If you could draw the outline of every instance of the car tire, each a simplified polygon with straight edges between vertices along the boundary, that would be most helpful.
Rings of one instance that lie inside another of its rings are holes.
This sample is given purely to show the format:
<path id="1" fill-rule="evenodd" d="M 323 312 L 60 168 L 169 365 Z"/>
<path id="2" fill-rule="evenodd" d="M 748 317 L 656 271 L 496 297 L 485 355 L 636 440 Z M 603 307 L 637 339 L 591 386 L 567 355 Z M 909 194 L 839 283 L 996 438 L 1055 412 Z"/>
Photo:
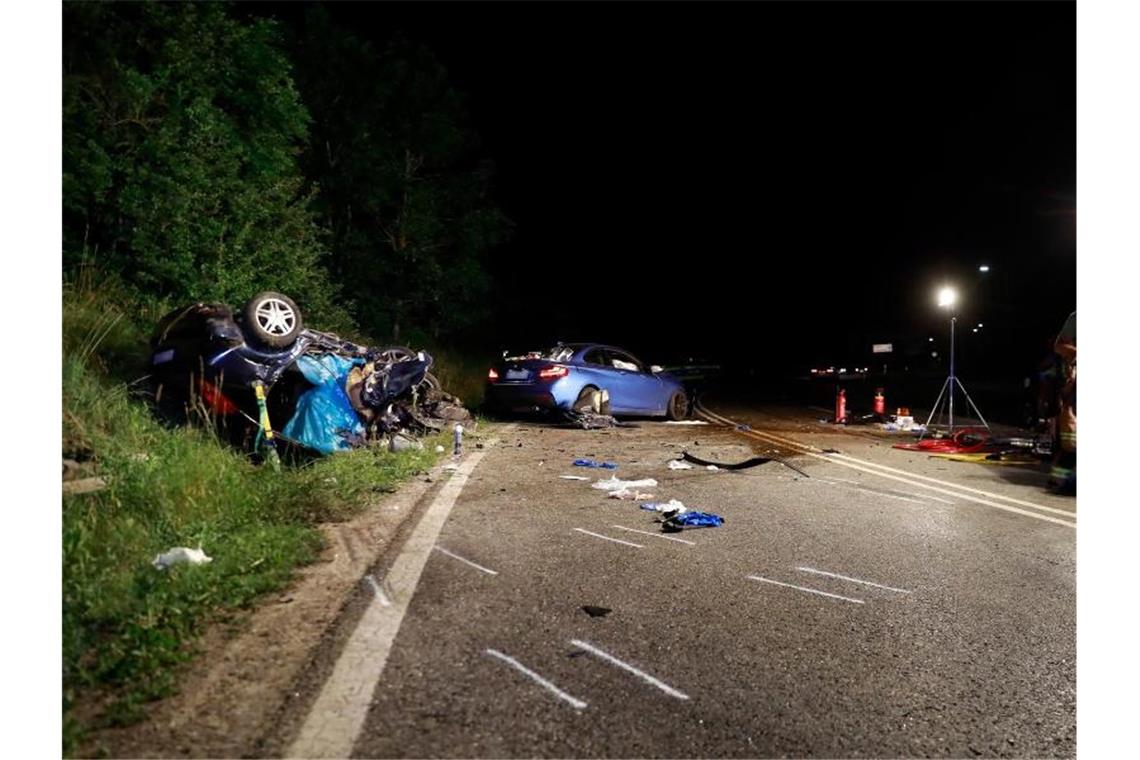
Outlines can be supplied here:
<path id="1" fill-rule="evenodd" d="M 677 391 L 671 396 L 667 410 L 667 418 L 675 421 L 685 419 L 689 413 L 689 402 L 686 394 L 682 391 Z"/>
<path id="2" fill-rule="evenodd" d="M 413 359 L 417 358 L 418 354 L 411 349 L 403 346 L 389 346 L 380 350 L 377 354 L 378 358 L 384 361 L 391 362 L 395 362 Z"/>
<path id="3" fill-rule="evenodd" d="M 294 301 L 280 292 L 266 291 L 257 294 L 247 302 L 243 310 L 244 329 L 259 343 L 270 348 L 286 348 L 294 343 L 303 328 L 302 314 Z"/>
<path id="4" fill-rule="evenodd" d="M 594 412 L 597 408 L 600 414 L 607 415 L 611 415 L 610 402 L 608 396 L 602 401 L 596 401 L 595 397 L 603 392 L 594 386 L 587 386 L 582 390 L 573 406 L 574 411 L 585 412 Z"/>

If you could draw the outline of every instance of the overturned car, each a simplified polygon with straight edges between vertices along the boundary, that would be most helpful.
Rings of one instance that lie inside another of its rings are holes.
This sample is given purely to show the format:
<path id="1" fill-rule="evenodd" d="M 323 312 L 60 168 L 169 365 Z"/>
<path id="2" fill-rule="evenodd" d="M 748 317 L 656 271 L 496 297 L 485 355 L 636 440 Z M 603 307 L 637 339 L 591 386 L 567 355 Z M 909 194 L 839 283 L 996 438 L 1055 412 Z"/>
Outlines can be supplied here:
<path id="1" fill-rule="evenodd" d="M 335 334 L 304 328 L 299 307 L 284 294 L 268 291 L 254 296 L 238 314 L 222 303 L 198 303 L 170 312 L 159 321 L 151 342 L 151 376 L 156 404 L 165 413 L 201 410 L 248 438 L 252 430 L 254 449 L 266 449 L 275 457 L 277 441 L 326 455 L 404 433 L 417 434 L 439 431 L 449 424 L 471 420 L 459 399 L 445 393 L 430 372 L 432 356 L 400 346 L 373 348 L 346 341 Z"/>

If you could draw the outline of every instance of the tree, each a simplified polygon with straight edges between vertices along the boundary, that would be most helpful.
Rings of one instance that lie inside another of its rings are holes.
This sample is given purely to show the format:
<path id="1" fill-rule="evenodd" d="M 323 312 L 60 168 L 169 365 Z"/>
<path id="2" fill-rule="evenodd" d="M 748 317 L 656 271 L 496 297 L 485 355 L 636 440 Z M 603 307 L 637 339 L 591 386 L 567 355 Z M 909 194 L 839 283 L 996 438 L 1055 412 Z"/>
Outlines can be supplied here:
<path id="1" fill-rule="evenodd" d="M 215 299 L 236 303 L 268 287 L 294 294 L 309 312 L 333 311 L 334 292 L 322 263 L 327 256 L 311 206 L 313 189 L 306 190 L 297 159 L 307 140 L 308 112 L 300 100 L 275 22 L 260 20 L 244 23 L 231 18 L 227 5 L 212 3 L 67 3 L 64 7 L 64 167 L 63 180 L 65 267 L 91 255 L 144 295 L 182 299 Z"/>
<path id="2" fill-rule="evenodd" d="M 485 257 L 510 234 L 510 223 L 490 198 L 493 165 L 478 156 L 478 143 L 459 93 L 449 83 L 446 70 L 427 48 L 397 36 L 380 49 L 335 26 L 322 7 L 310 10 L 295 45 L 299 86 L 314 118 L 305 165 L 309 178 L 322 189 L 317 202 L 324 224 L 331 230 L 332 268 L 354 299 L 360 323 L 399 342 L 409 325 L 452 339 L 481 324 L 488 315 Z"/>

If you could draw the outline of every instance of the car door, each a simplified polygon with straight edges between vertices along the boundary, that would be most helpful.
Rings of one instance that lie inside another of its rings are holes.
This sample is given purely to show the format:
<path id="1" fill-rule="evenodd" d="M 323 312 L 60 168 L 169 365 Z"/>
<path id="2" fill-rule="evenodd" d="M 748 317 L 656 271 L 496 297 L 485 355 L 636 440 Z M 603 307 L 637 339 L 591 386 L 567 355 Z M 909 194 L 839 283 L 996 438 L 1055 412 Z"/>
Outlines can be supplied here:
<path id="1" fill-rule="evenodd" d="M 611 407 L 614 412 L 623 411 L 629 413 L 660 413 L 665 408 L 661 398 L 663 394 L 661 381 L 651 373 L 647 372 L 643 364 L 634 357 L 626 352 L 616 349 L 606 349 L 611 371 L 616 378 L 613 386 L 617 391 L 611 390 Z M 616 398 L 619 391 L 621 398 Z"/>

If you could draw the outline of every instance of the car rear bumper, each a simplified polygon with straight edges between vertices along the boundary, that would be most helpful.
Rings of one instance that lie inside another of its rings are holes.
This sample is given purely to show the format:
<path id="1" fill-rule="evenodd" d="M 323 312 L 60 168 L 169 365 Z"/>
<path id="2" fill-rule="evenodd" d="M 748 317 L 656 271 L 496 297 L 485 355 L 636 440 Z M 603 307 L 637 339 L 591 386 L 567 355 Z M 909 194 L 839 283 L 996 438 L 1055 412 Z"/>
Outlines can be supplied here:
<path id="1" fill-rule="evenodd" d="M 539 387 L 533 384 L 524 384 L 514 385 L 500 384 L 487 386 L 485 396 L 487 404 L 494 409 L 513 412 L 530 412 L 538 410 L 553 410 L 560 407 L 549 386 Z"/>

